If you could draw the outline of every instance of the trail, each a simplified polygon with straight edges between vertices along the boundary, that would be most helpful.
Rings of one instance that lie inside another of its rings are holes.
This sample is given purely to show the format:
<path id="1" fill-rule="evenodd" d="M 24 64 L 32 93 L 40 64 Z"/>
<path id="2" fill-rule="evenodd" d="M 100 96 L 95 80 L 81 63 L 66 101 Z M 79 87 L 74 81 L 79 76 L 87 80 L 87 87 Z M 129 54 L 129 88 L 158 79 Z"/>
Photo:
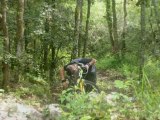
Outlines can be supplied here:
<path id="1" fill-rule="evenodd" d="M 52 104 L 41 106 L 35 106 L 24 103 L 24 100 L 20 99 L 18 99 L 14 96 L 10 94 L 0 94 L 0 120 L 50 120 L 59 116 L 61 112 L 61 111 L 58 104 Z"/>
<path id="2" fill-rule="evenodd" d="M 118 72 L 114 70 L 108 70 L 106 71 L 99 71 L 97 74 L 97 82 L 98 86 L 102 89 L 101 90 L 106 92 L 106 94 L 116 91 L 116 88 L 114 87 L 114 83 L 116 80 L 120 80 L 124 81 L 125 80 L 125 76 L 124 76 Z"/>
<path id="3" fill-rule="evenodd" d="M 14 96 L 12 94 L 8 94 L 0 93 L 0 120 L 54 120 L 61 115 L 62 111 L 62 110 L 58 104 L 52 104 L 35 106 L 31 105 L 25 103 L 23 99 L 18 99 Z M 114 84 L 115 81 L 118 80 L 125 81 L 125 77 L 116 71 L 114 70 L 109 70 L 107 71 L 99 71 L 97 74 L 97 84 L 99 87 L 101 91 L 105 92 L 106 96 L 105 95 L 105 100 L 108 104 L 112 106 L 110 110 L 110 112 L 111 120 L 119 120 L 119 118 L 123 118 L 121 119 L 125 120 L 125 117 L 123 115 L 119 110 L 123 108 L 124 110 L 126 105 L 132 104 L 131 99 L 133 98 L 131 97 L 127 97 L 127 92 L 122 91 L 116 88 Z M 124 95 L 127 98 L 123 98 Z M 125 99 L 126 103 L 123 102 Z M 128 117 L 126 120 L 129 120 Z"/>
<path id="4" fill-rule="evenodd" d="M 118 80 L 119 81 L 121 81 L 125 83 L 126 79 L 122 74 L 114 70 L 110 70 L 106 71 L 102 71 L 98 72 L 97 76 L 98 78 L 98 83 L 97 83 L 101 90 L 105 92 L 106 94 L 105 99 L 108 104 L 111 105 L 110 111 L 111 119 L 112 120 L 133 120 L 132 118 L 128 117 L 125 116 L 126 113 L 124 112 L 123 114 L 123 111 L 127 111 L 128 113 L 128 115 L 132 113 L 136 113 L 138 111 L 136 103 L 134 97 L 132 95 L 132 91 L 131 93 L 130 89 L 120 89 L 115 86 L 115 82 Z"/>

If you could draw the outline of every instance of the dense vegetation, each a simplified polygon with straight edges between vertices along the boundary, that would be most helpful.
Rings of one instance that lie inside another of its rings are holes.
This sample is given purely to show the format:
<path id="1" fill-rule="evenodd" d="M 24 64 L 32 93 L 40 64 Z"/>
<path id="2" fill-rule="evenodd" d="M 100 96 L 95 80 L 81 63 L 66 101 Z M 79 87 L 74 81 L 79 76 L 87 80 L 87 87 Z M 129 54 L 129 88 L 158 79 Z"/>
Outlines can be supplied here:
<path id="1" fill-rule="evenodd" d="M 64 100 L 70 101 L 67 105 L 62 107 L 68 112 L 63 114 L 61 119 L 65 119 L 67 118 L 71 120 L 76 119 L 86 120 L 99 119 L 105 120 L 110 118 L 110 110 L 114 108 L 113 112 L 118 111 L 121 115 L 120 119 L 146 119 L 151 120 L 160 119 L 160 89 L 159 85 L 160 71 L 160 63 L 159 59 L 160 55 L 160 12 L 160 0 L 74 0 L 4 0 L 0 0 L 0 56 L 1 66 L 0 78 L 1 86 L 0 92 L 4 91 L 7 93 L 12 92 L 18 97 L 25 99 L 30 98 L 34 101 L 38 101 L 44 104 L 51 102 L 57 102 L 62 104 Z M 66 94 L 66 91 L 62 91 L 58 70 L 64 65 L 72 59 L 78 57 L 93 57 L 97 59 L 98 76 L 102 73 L 109 78 L 112 75 L 119 76 L 111 80 L 98 78 L 98 85 L 103 92 L 88 104 L 89 94 L 81 95 Z M 109 81 L 112 81 L 112 86 L 116 89 L 117 105 L 113 107 L 102 101 L 104 95 L 108 93 Z M 83 109 L 83 110 L 79 108 L 80 105 Z M 72 100 L 73 96 L 76 99 Z M 108 77 L 108 72 L 110 73 Z"/>

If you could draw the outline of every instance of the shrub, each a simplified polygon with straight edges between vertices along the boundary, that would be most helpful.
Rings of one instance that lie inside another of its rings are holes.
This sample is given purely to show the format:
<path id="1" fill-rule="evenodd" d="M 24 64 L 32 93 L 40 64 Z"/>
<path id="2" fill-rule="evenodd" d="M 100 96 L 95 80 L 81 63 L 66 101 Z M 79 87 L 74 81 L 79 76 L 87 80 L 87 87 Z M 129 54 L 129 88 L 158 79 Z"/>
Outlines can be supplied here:
<path id="1" fill-rule="evenodd" d="M 100 95 L 89 94 L 80 94 L 74 93 L 76 94 L 70 93 L 66 92 L 68 91 L 63 91 L 61 97 L 61 102 L 63 103 L 65 100 L 65 104 L 63 106 L 62 104 L 63 111 L 62 115 L 60 119 L 61 120 L 80 120 L 85 120 L 102 119 L 106 119 L 106 120 L 110 118 L 109 110 L 109 106 L 104 99 L 104 93 L 98 94 Z"/>
<path id="2" fill-rule="evenodd" d="M 113 68 L 114 69 L 118 68 L 118 66 L 119 68 L 121 64 L 120 60 L 116 59 L 115 57 L 110 55 L 106 55 L 105 57 L 99 59 L 97 63 L 97 68 L 100 69 L 104 70 Z"/>

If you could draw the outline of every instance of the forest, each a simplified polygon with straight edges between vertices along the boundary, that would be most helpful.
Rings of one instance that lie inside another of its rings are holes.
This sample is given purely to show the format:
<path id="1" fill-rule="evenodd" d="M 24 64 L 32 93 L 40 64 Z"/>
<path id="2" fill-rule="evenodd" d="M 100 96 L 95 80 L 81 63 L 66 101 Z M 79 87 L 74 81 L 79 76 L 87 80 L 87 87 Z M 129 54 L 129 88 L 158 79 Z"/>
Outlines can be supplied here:
<path id="1" fill-rule="evenodd" d="M 19 120 L 107 120 L 160 120 L 160 58 L 160 11 L 160 0 L 0 0 L 0 89 L 0 120 L 8 120 L 11 118 Z M 74 92 L 76 93 L 69 92 L 70 88 L 64 89 L 62 83 L 59 72 L 61 68 L 67 64 L 72 60 L 78 58 L 92 58 L 96 59 L 97 79 L 97 85 L 100 91 L 99 93 L 86 92 L 82 93 Z M 40 115 L 22 115 L 20 119 L 19 107 L 13 108 L 11 102 L 15 105 L 20 104 L 26 105 L 36 109 Z M 55 105 L 54 112 L 58 105 L 59 113 L 53 113 L 49 106 L 47 109 L 46 106 Z M 5 116 L 3 108 L 7 109 Z M 8 101 L 8 106 L 6 106 Z"/>

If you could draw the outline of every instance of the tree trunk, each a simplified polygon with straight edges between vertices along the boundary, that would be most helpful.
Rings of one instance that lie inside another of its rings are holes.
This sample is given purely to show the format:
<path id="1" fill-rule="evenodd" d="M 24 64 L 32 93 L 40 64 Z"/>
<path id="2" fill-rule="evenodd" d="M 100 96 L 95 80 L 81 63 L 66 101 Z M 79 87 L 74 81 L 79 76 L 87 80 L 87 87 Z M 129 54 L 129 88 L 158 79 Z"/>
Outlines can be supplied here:
<path id="1" fill-rule="evenodd" d="M 52 58 L 50 65 L 50 70 L 49 77 L 50 81 L 53 81 L 53 77 L 55 74 L 56 60 L 55 62 L 56 54 L 56 48 L 52 45 L 50 45 L 52 54 L 50 55 L 52 55 L 51 60 Z"/>
<path id="2" fill-rule="evenodd" d="M 24 13 L 24 0 L 18 0 L 18 4 L 17 19 L 17 57 L 20 57 L 24 51 L 24 45 L 25 47 L 24 42 L 25 44 L 24 39 L 24 21 L 23 17 Z"/>
<path id="3" fill-rule="evenodd" d="M 50 20 L 49 15 L 50 15 L 48 10 L 44 11 L 46 12 L 46 17 L 44 25 L 45 30 L 45 34 L 47 35 L 43 40 L 43 67 L 44 71 L 47 71 L 48 69 L 48 59 L 49 49 L 48 51 L 49 47 L 48 41 L 49 43 L 48 35 L 50 31 L 50 28 L 49 21 L 50 23 L 49 18 Z M 49 1 L 47 1 L 47 2 L 49 6 Z"/>
<path id="4" fill-rule="evenodd" d="M 158 55 L 157 56 L 157 50 L 159 50 L 160 48 L 160 15 L 158 11 L 158 6 L 156 6 L 160 4 L 158 4 L 158 0 L 152 0 L 153 5 L 154 7 L 154 11 L 157 24 L 158 30 L 157 34 L 156 35 L 155 48 L 154 47 L 155 51 L 155 55 L 157 59 L 159 59 L 159 55 Z M 159 51 L 158 53 L 159 54 Z"/>
<path id="5" fill-rule="evenodd" d="M 152 20 L 154 16 L 153 15 L 153 7 L 150 7 L 150 15 L 149 19 L 150 29 L 152 33 L 152 34 L 151 38 L 152 36 L 151 42 L 150 40 L 148 44 L 151 44 L 151 49 L 153 56 L 157 57 L 156 56 L 155 52 L 156 54 L 156 48 L 157 50 L 156 45 L 156 33 L 153 26 L 154 22 L 153 24 Z"/>
<path id="6" fill-rule="evenodd" d="M 83 57 L 87 56 L 86 55 L 86 52 L 88 39 L 89 23 L 90 19 L 90 12 L 91 4 L 91 0 L 88 0 L 87 16 L 86 25 L 85 38 L 86 36 L 84 43 L 83 53 Z"/>
<path id="7" fill-rule="evenodd" d="M 43 67 L 44 71 L 47 71 L 48 69 L 48 45 L 47 41 L 46 43 L 47 39 L 44 39 L 43 46 Z"/>
<path id="8" fill-rule="evenodd" d="M 79 33 L 78 46 L 78 57 L 82 56 L 81 55 L 81 51 L 82 39 L 82 28 L 83 14 L 83 0 L 79 1 L 81 2 L 80 5 L 80 18 L 79 29 Z"/>
<path id="9" fill-rule="evenodd" d="M 124 18 L 123 29 L 122 38 L 122 42 L 121 51 L 122 57 L 123 59 L 125 55 L 126 45 L 125 41 L 126 35 L 127 31 L 126 33 L 127 23 L 127 19 L 126 21 L 127 14 L 126 1 L 128 0 L 124 0 L 123 4 Z"/>
<path id="10" fill-rule="evenodd" d="M 75 16 L 75 24 L 74 39 L 73 48 L 71 58 L 72 59 L 76 58 L 78 54 L 78 50 L 79 38 L 79 34 L 80 26 L 79 28 L 80 24 L 80 10 L 81 0 L 76 0 Z"/>
<path id="11" fill-rule="evenodd" d="M 6 91 L 7 89 L 8 84 L 10 77 L 10 72 L 9 65 L 8 61 L 6 57 L 10 50 L 9 49 L 9 37 L 8 33 L 7 18 L 7 4 L 8 0 L 4 0 L 0 1 L 2 2 L 2 29 L 4 38 L 3 45 L 3 51 L 4 49 L 3 54 L 2 68 L 3 76 L 2 86 Z"/>
<path id="12" fill-rule="evenodd" d="M 110 39 L 111 44 L 112 48 L 112 53 L 113 51 L 115 48 L 114 49 L 115 46 L 113 36 L 112 22 L 111 13 L 111 5 L 110 0 L 106 0 L 106 8 L 107 18 L 108 28 Z"/>
<path id="13" fill-rule="evenodd" d="M 141 81 L 143 77 L 143 70 L 144 64 L 144 60 L 145 46 L 144 48 L 145 44 L 145 38 L 146 40 L 145 35 L 145 29 L 146 25 L 145 21 L 146 23 L 145 18 L 145 14 L 146 16 L 145 11 L 145 0 L 142 1 L 144 2 L 141 2 L 141 38 L 139 52 L 139 58 L 140 56 L 139 61 L 139 80 Z"/>
<path id="14" fill-rule="evenodd" d="M 25 52 L 29 52 L 28 51 L 27 47 L 28 49 L 29 40 L 30 26 L 30 20 L 29 19 L 25 19 L 24 21 L 25 25 L 24 23 L 25 27 L 24 34 L 24 48 Z M 30 14 L 29 11 L 31 8 L 28 0 L 25 0 L 24 5 L 24 10 L 25 8 L 24 14 L 26 14 L 28 16 Z"/>
<path id="15" fill-rule="evenodd" d="M 54 45 L 53 40 L 50 45 L 51 53 L 51 60 L 50 65 L 49 78 L 51 83 L 53 84 L 53 76 L 55 76 L 56 64 L 56 59 L 55 61 L 56 55 L 56 47 Z M 56 1 L 54 0 L 52 0 L 52 8 L 55 9 L 56 9 Z M 55 19 L 54 10 L 52 13 L 52 17 L 53 21 L 57 20 Z M 55 30 L 54 26 L 53 28 L 52 26 L 53 32 Z"/>
<path id="16" fill-rule="evenodd" d="M 154 11 L 156 19 L 158 30 L 160 35 L 160 19 L 158 11 L 158 6 L 157 8 L 158 2 L 158 0 L 152 0 L 152 2 L 154 7 Z"/>
<path id="17" fill-rule="evenodd" d="M 2 8 L 3 10 L 2 5 L 2 1 L 0 1 L 0 32 L 4 31 L 3 30 L 2 19 Z"/>
<path id="18" fill-rule="evenodd" d="M 16 49 L 17 47 L 16 55 L 19 60 L 20 58 L 24 52 L 24 47 L 25 47 L 24 43 L 25 45 L 24 38 L 24 21 L 23 17 L 24 13 L 24 0 L 18 0 L 17 16 L 17 34 L 16 38 L 17 44 Z M 15 82 L 18 82 L 19 81 L 20 67 L 21 66 L 19 63 L 17 67 L 16 65 L 16 70 L 14 71 L 16 71 L 14 76 L 15 80 Z"/>
<path id="19" fill-rule="evenodd" d="M 114 45 L 114 49 L 113 53 L 117 56 L 118 56 L 119 48 L 119 47 L 118 44 L 119 46 L 118 41 L 118 37 L 117 26 L 117 22 L 116 9 L 116 4 L 115 0 L 112 0 L 112 5 L 113 19 L 113 33 Z"/>

